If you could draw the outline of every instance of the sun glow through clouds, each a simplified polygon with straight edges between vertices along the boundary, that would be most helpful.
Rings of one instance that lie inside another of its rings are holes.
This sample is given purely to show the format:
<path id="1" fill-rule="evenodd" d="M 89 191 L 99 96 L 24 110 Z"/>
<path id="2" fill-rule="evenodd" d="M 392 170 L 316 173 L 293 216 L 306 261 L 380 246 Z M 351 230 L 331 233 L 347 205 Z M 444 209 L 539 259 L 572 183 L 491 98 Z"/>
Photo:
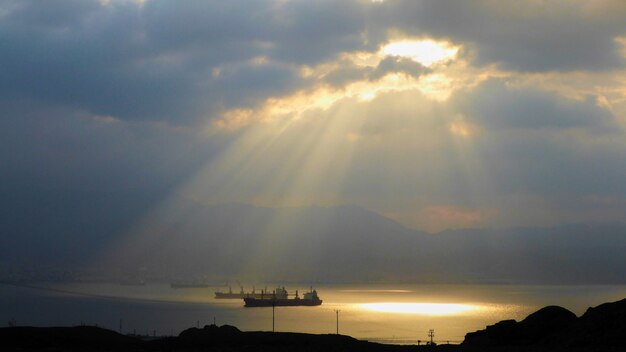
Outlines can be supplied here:
<path id="1" fill-rule="evenodd" d="M 455 135 L 462 137 L 470 137 L 472 134 L 472 128 L 469 124 L 464 121 L 459 119 L 459 120 L 454 121 L 449 124 L 449 129 L 452 134 Z"/>
<path id="2" fill-rule="evenodd" d="M 361 304 L 360 307 L 367 310 L 385 313 L 410 314 L 423 315 L 432 315 L 439 316 L 459 314 L 480 309 L 480 307 L 474 305 L 464 304 L 434 303 L 409 303 L 387 302 L 381 303 L 371 303 Z"/>
<path id="3" fill-rule="evenodd" d="M 395 56 L 408 58 L 421 64 L 428 67 L 436 63 L 454 58 L 458 52 L 459 48 L 455 46 L 452 46 L 445 42 L 438 42 L 431 40 L 404 40 L 400 41 L 392 42 L 382 48 L 382 54 L 389 56 Z"/>

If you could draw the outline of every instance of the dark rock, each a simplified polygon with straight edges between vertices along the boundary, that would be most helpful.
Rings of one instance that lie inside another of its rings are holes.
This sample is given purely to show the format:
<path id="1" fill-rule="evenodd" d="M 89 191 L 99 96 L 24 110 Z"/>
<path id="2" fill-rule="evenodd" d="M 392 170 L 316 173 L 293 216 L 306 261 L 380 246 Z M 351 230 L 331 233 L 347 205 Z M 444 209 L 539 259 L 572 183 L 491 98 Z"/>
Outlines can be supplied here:
<path id="1" fill-rule="evenodd" d="M 626 350 L 626 299 L 616 302 L 603 304 L 593 308 L 589 308 L 576 322 L 572 329 L 560 335 L 558 338 L 572 346 L 602 346 L 618 348 L 620 350 Z"/>
<path id="2" fill-rule="evenodd" d="M 575 314 L 564 308 L 556 306 L 549 306 L 543 308 L 532 314 L 519 323 L 512 320 L 508 320 L 502 321 L 483 330 L 467 334 L 463 343 L 464 346 L 521 346 L 551 344 L 551 336 L 558 332 L 564 331 L 572 325 L 577 319 Z"/>
<path id="3" fill-rule="evenodd" d="M 9 350 L 58 350 L 62 351 L 67 350 L 75 350 L 90 351 L 97 350 L 101 351 L 126 350 L 132 350 L 140 346 L 141 341 L 133 337 L 125 336 L 113 331 L 101 328 L 90 326 L 81 326 L 79 327 L 19 327 L 1 328 L 0 333 L 1 349 L 7 348 Z"/>
<path id="4" fill-rule="evenodd" d="M 589 308 L 584 315 L 578 318 L 571 312 L 563 308 L 555 306 L 546 307 L 530 315 L 520 323 L 510 320 L 502 321 L 485 329 L 467 334 L 465 339 L 461 346 L 463 351 L 610 351 L 626 351 L 626 299 L 617 302 L 606 303 L 594 308 Z"/>
<path id="5" fill-rule="evenodd" d="M 564 308 L 557 306 L 547 306 L 530 315 L 521 322 L 521 324 L 528 328 L 537 328 L 553 330 L 562 328 L 569 325 L 577 319 L 576 315 L 572 312 Z"/>
<path id="6" fill-rule="evenodd" d="M 504 320 L 493 325 L 487 326 L 485 330 L 481 330 L 466 334 L 465 338 L 462 344 L 466 346 L 495 346 L 502 345 L 515 338 L 517 323 L 515 320 Z"/>
<path id="7" fill-rule="evenodd" d="M 536 312 L 530 315 L 519 324 L 520 335 L 519 338 L 520 344 L 552 344 L 559 341 L 554 340 L 552 336 L 559 332 L 566 331 L 577 319 L 576 315 L 567 309 L 557 306 L 549 306 L 543 308 Z"/>

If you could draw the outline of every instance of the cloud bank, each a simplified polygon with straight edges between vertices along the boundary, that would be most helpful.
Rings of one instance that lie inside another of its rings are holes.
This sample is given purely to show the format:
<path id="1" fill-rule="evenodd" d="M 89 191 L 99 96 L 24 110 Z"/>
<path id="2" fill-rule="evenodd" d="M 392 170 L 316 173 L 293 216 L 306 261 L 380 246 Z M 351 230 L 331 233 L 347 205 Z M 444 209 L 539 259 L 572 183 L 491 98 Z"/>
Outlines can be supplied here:
<path id="1" fill-rule="evenodd" d="M 626 139 L 624 133 L 626 122 L 626 6 L 620 1 L 532 1 L 523 3 L 435 1 L 208 1 L 78 1 L 0 1 L 0 185 L 0 189 L 17 197 L 24 189 L 153 192 L 166 202 L 170 193 L 182 194 L 203 203 L 244 202 L 267 206 L 356 204 L 397 219 L 407 226 L 436 232 L 451 227 L 518 226 L 619 220 L 626 209 Z M 384 49 L 389 44 L 408 43 L 394 54 Z"/>

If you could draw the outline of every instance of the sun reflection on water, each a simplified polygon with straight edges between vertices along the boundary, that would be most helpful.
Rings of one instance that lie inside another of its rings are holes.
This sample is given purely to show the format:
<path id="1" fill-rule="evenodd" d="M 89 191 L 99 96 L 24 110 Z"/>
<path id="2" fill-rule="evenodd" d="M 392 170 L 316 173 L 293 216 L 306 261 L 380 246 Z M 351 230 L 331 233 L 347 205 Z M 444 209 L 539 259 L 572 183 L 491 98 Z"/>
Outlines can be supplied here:
<path id="1" fill-rule="evenodd" d="M 379 303 L 366 303 L 358 305 L 361 309 L 378 312 L 387 313 L 410 314 L 439 316 L 456 315 L 473 311 L 481 310 L 480 306 L 468 304 L 444 303 L 411 303 L 389 302 L 383 302 Z"/>

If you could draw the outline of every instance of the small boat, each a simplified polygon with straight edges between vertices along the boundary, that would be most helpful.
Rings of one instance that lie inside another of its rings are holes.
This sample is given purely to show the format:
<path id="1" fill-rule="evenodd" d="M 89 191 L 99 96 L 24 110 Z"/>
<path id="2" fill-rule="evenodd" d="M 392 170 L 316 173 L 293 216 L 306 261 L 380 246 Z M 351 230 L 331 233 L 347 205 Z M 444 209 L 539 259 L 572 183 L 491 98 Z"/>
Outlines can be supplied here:
<path id="1" fill-rule="evenodd" d="M 318 306 L 322 304 L 322 300 L 318 296 L 317 291 L 311 288 L 309 292 L 305 293 L 302 298 L 300 298 L 297 290 L 295 296 L 293 299 L 288 298 L 288 294 L 284 287 L 278 288 L 270 295 L 266 298 L 244 297 L 244 307 L 264 307 L 287 306 Z"/>

